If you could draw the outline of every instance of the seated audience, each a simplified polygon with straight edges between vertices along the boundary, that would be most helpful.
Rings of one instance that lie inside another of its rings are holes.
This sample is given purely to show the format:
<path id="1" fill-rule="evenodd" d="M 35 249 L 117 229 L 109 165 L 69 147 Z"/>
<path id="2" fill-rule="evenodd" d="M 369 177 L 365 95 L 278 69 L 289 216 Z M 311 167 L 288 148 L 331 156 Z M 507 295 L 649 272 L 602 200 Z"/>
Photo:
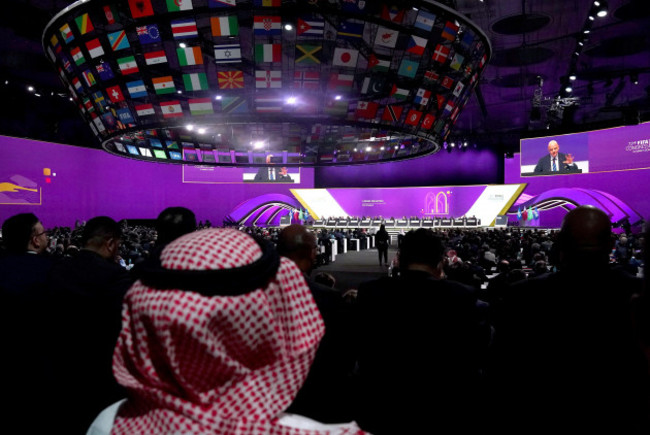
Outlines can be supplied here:
<path id="1" fill-rule="evenodd" d="M 160 266 L 148 268 L 141 279 L 132 286 L 125 298 L 123 326 L 114 355 L 113 364 L 116 379 L 128 390 L 128 399 L 106 409 L 93 423 L 90 433 L 132 434 L 136 433 L 155 434 L 173 433 L 196 434 L 362 434 L 355 423 L 328 425 L 300 416 L 283 413 L 293 400 L 306 377 L 324 331 L 324 326 L 303 275 L 292 261 L 279 257 L 274 249 L 267 244 L 259 244 L 249 236 L 234 229 L 209 229 L 184 235 L 163 249 Z"/>
<path id="2" fill-rule="evenodd" d="M 480 379 L 481 359 L 489 340 L 490 331 L 484 323 L 474 290 L 459 283 L 438 278 L 443 257 L 443 246 L 440 240 L 431 230 L 421 229 L 406 233 L 399 252 L 400 275 L 397 279 L 386 277 L 364 283 L 359 287 L 357 300 L 358 316 L 358 338 L 357 342 L 359 387 L 357 420 L 363 429 L 375 434 L 432 433 L 452 427 L 456 433 L 471 433 L 479 419 L 477 412 L 482 401 Z"/>
<path id="3" fill-rule="evenodd" d="M 493 405 L 493 433 L 552 433 L 560 428 L 569 433 L 603 433 L 648 434 L 650 430 L 648 423 L 650 380 L 648 376 L 648 362 L 640 347 L 632 314 L 633 302 L 641 293 L 641 281 L 609 267 L 609 254 L 613 248 L 610 218 L 598 208 L 581 205 L 567 214 L 556 242 L 559 272 L 546 274 L 514 285 L 504 295 L 494 319 L 495 336 L 492 362 L 488 373 L 493 395 L 489 402 Z"/>

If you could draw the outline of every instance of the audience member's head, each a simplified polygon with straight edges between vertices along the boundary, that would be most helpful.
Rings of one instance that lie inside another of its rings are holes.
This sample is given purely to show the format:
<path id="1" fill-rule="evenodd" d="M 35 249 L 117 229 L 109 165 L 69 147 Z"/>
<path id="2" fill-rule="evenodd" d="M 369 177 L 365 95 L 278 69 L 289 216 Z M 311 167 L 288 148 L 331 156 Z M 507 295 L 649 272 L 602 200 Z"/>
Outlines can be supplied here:
<path id="1" fill-rule="evenodd" d="M 427 271 L 434 274 L 442 259 L 444 248 L 440 239 L 430 229 L 421 229 L 409 231 L 404 237 L 400 246 L 399 254 L 400 270 L 409 270 L 418 269 Z"/>
<path id="2" fill-rule="evenodd" d="M 160 264 L 144 271 L 142 278 L 133 285 L 125 297 L 122 329 L 113 359 L 115 377 L 129 392 L 129 399 L 120 408 L 113 429 L 120 433 L 185 433 L 190 426 L 192 433 L 277 433 L 277 417 L 293 400 L 305 380 L 325 328 L 303 275 L 292 261 L 280 257 L 270 244 L 258 243 L 250 236 L 233 229 L 206 229 L 185 235 L 170 243 L 162 252 Z"/>
<path id="3" fill-rule="evenodd" d="M 48 236 L 42 224 L 36 216 L 32 213 L 21 213 L 8 218 L 2 225 L 3 242 L 8 252 L 15 254 L 21 254 L 30 251 L 38 253 L 44 252 L 48 244 Z"/>
<path id="4" fill-rule="evenodd" d="M 196 230 L 197 226 L 196 217 L 192 211 L 184 207 L 168 207 L 160 213 L 156 221 L 157 239 L 156 238 L 157 245 L 162 246 L 166 245 L 181 236 Z"/>
<path id="5" fill-rule="evenodd" d="M 325 272 L 320 272 L 314 275 L 314 281 L 328 287 L 333 288 L 334 288 L 336 283 L 336 278 L 335 280 L 334 276 L 329 273 Z"/>
<path id="6" fill-rule="evenodd" d="M 103 216 L 99 216 L 91 219 L 84 226 L 81 238 L 81 242 L 84 249 L 95 252 L 104 258 L 113 261 L 118 257 L 122 236 L 122 230 L 120 226 L 116 221 L 109 217 Z"/>
<path id="7" fill-rule="evenodd" d="M 614 244 L 611 231 L 611 222 L 608 216 L 601 210 L 592 206 L 579 206 L 568 213 L 564 218 L 558 239 L 558 256 L 560 267 L 571 268 L 581 266 L 599 267 L 606 266 L 609 262 L 609 256 Z"/>
<path id="8" fill-rule="evenodd" d="M 277 249 L 279 254 L 288 258 L 295 262 L 303 273 L 309 274 L 315 265 L 317 249 L 316 237 L 303 226 L 299 224 L 292 224 L 282 229 L 279 235 L 278 240 Z"/>

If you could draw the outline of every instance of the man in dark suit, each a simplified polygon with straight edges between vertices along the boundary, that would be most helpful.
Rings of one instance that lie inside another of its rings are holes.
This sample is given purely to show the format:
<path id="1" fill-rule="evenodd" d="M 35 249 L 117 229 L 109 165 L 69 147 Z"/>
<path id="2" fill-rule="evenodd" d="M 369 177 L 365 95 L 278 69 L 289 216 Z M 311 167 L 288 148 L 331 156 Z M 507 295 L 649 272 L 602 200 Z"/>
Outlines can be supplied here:
<path id="1" fill-rule="evenodd" d="M 474 290 L 459 283 L 441 279 L 439 266 L 443 255 L 443 246 L 440 240 L 430 229 L 420 229 L 406 233 L 399 250 L 400 278 L 385 277 L 361 284 L 358 291 L 358 360 L 359 394 L 357 400 L 359 408 L 355 418 L 362 428 L 374 434 L 443 433 L 452 428 L 454 433 L 476 433 L 475 425 L 480 419 L 476 412 L 481 399 L 480 394 L 480 374 L 481 358 L 489 340 L 489 331 L 482 321 Z"/>
<path id="2" fill-rule="evenodd" d="M 280 167 L 266 166 L 259 168 L 254 178 L 254 181 L 261 182 L 291 182 L 293 181 L 287 171 L 287 167 Z M 271 159 L 274 155 L 267 155 L 266 160 L 266 164 L 271 164 Z"/>
<path id="3" fill-rule="evenodd" d="M 556 140 L 551 140 L 548 145 L 548 150 L 549 154 L 539 159 L 539 160 L 533 172 L 561 172 L 574 171 L 578 169 L 577 165 L 573 161 L 573 156 L 570 154 L 559 153 L 559 145 Z"/>

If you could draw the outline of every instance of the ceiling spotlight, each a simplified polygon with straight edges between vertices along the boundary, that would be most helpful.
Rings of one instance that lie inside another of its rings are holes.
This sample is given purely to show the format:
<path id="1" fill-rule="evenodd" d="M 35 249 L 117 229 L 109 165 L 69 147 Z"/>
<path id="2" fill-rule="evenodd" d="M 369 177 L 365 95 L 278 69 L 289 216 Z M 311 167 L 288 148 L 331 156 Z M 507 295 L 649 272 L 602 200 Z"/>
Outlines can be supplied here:
<path id="1" fill-rule="evenodd" d="M 597 6 L 595 1 L 593 6 L 596 6 L 596 15 L 601 18 L 607 16 L 608 12 L 607 8 L 608 8 L 607 2 L 604 0 L 600 0 L 598 5 Z"/>
<path id="2" fill-rule="evenodd" d="M 28 88 L 27 88 L 29 92 L 34 92 L 34 87 L 32 86 L 28 86 Z"/>
<path id="3" fill-rule="evenodd" d="M 456 144 L 454 144 L 456 143 L 452 141 L 450 144 L 450 147 L 453 148 L 454 148 Z"/>
<path id="4" fill-rule="evenodd" d="M 588 18 L 590 21 L 594 21 L 595 20 L 595 16 L 592 14 L 591 13 L 588 17 Z"/>
<path id="5" fill-rule="evenodd" d="M 188 124 L 187 126 L 186 124 L 186 129 L 189 131 L 193 131 L 194 127 L 192 124 Z"/>
<path id="6" fill-rule="evenodd" d="M 177 90 L 177 94 L 182 94 L 182 91 L 181 90 Z"/>
<path id="7" fill-rule="evenodd" d="M 204 128 L 199 128 L 198 131 L 199 134 L 204 134 L 206 131 L 206 129 Z"/>
<path id="8" fill-rule="evenodd" d="M 385 147 L 383 146 L 379 148 L 381 149 L 379 150 L 384 151 L 385 149 Z"/>
<path id="9" fill-rule="evenodd" d="M 179 45 L 180 48 L 185 48 L 188 46 L 184 43 L 182 41 Z"/>
<path id="10" fill-rule="evenodd" d="M 468 142 L 466 141 L 463 142 L 463 147 L 467 147 L 468 146 Z"/>
<path id="11" fill-rule="evenodd" d="M 574 81 L 576 80 L 577 76 L 575 74 L 571 74 L 570 76 L 569 74 L 569 80 Z"/>
<path id="12" fill-rule="evenodd" d="M 284 29 L 288 31 L 292 30 L 293 28 L 294 27 L 290 24 L 285 24 Z"/>
<path id="13" fill-rule="evenodd" d="M 39 97 L 42 95 L 38 93 L 33 94 L 38 97 Z"/>
<path id="14" fill-rule="evenodd" d="M 590 33 L 590 29 L 584 29 L 583 32 L 584 34 L 588 34 Z"/>
<path id="15" fill-rule="evenodd" d="M 371 147 L 369 146 L 367 146 L 365 150 L 367 151 L 365 152 L 370 152 L 371 151 Z"/>
<path id="16" fill-rule="evenodd" d="M 340 95 L 336 95 L 335 98 L 335 100 L 341 100 L 342 96 Z"/>
<path id="17" fill-rule="evenodd" d="M 565 90 L 567 93 L 571 93 L 573 90 L 571 86 L 567 86 L 566 85 Z"/>
<path id="18" fill-rule="evenodd" d="M 222 98 L 222 96 L 221 95 L 217 95 L 215 98 L 215 100 L 221 100 Z"/>
<path id="19" fill-rule="evenodd" d="M 398 145 L 395 145 L 394 148 L 395 149 L 397 150 L 399 148 Z"/>
<path id="20" fill-rule="evenodd" d="M 286 103 L 291 105 L 296 104 L 297 100 L 296 97 L 290 97 L 285 101 L 288 102 Z"/>
<path id="21" fill-rule="evenodd" d="M 257 141 L 253 143 L 254 147 L 254 148 L 258 149 L 263 148 L 264 144 L 264 142 L 262 141 Z"/>
<path id="22" fill-rule="evenodd" d="M 638 85 L 638 74 L 631 74 L 630 77 L 631 82 L 635 85 Z"/>
<path id="23" fill-rule="evenodd" d="M 7 80 L 5 80 L 4 84 L 7 85 L 9 84 L 9 81 Z"/>
<path id="24" fill-rule="evenodd" d="M 600 1 L 598 0 L 594 0 L 593 5 L 596 6 L 600 6 Z"/>

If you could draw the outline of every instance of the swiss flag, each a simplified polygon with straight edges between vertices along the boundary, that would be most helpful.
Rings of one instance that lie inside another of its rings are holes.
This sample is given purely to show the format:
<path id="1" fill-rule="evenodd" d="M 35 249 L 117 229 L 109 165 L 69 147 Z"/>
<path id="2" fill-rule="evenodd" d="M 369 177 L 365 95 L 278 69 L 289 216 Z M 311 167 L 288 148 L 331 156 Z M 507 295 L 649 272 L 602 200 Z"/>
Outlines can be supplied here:
<path id="1" fill-rule="evenodd" d="M 363 101 L 359 101 L 355 113 L 355 118 L 373 119 L 375 116 L 378 109 L 378 103 L 374 102 Z"/>
<path id="2" fill-rule="evenodd" d="M 421 125 L 421 128 L 429 130 L 432 127 L 435 120 L 435 116 L 431 114 L 426 114 L 428 115 L 425 115 Z"/>
<path id="3" fill-rule="evenodd" d="M 119 85 L 118 85 L 107 88 L 106 91 L 111 101 L 111 102 L 115 103 L 119 102 L 124 101 L 124 97 Z"/>
<path id="4" fill-rule="evenodd" d="M 405 124 L 416 126 L 419 122 L 422 115 L 422 112 L 415 110 L 410 110 L 407 115 L 405 122 Z"/>

